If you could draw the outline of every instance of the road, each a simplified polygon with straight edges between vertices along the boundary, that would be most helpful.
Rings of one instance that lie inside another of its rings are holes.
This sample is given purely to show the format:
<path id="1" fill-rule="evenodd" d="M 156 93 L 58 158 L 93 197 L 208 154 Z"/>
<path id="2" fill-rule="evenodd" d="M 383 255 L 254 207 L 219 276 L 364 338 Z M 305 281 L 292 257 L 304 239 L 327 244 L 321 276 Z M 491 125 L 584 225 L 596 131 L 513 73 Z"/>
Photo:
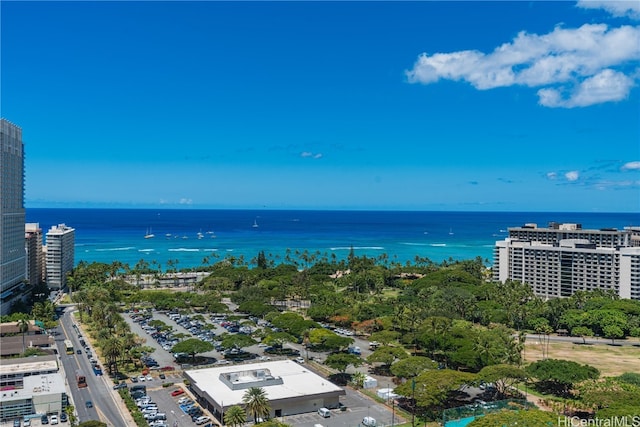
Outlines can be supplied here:
<path id="1" fill-rule="evenodd" d="M 583 344 L 583 339 L 579 337 L 549 335 L 548 338 L 550 342 L 565 342 L 579 344 Z M 612 343 L 610 339 L 598 338 L 586 338 L 584 343 L 588 344 L 611 345 Z M 636 339 L 632 340 L 625 340 L 619 339 L 614 341 L 615 345 L 628 346 L 640 346 L 640 342 Z M 546 337 L 536 334 L 527 334 L 526 337 L 527 342 L 532 343 L 539 342 Z"/>
<path id="2" fill-rule="evenodd" d="M 59 332 L 56 336 L 56 342 L 66 379 L 68 388 L 71 392 L 79 421 L 98 420 L 105 422 L 110 426 L 123 426 L 128 424 L 129 420 L 122 411 L 122 406 L 115 400 L 120 398 L 112 389 L 113 382 L 106 376 L 96 376 L 87 357 L 85 350 L 80 347 L 78 334 L 73 327 L 73 307 L 68 306 L 60 318 Z M 74 346 L 74 350 L 81 349 L 82 354 L 67 355 L 64 346 L 64 339 L 70 339 Z M 85 375 L 88 387 L 79 389 L 76 382 L 76 372 L 79 370 Z M 86 401 L 90 401 L 94 404 L 92 408 L 86 408 Z M 84 336 L 87 345 L 89 340 Z M 95 351 L 91 352 L 95 355 Z"/>

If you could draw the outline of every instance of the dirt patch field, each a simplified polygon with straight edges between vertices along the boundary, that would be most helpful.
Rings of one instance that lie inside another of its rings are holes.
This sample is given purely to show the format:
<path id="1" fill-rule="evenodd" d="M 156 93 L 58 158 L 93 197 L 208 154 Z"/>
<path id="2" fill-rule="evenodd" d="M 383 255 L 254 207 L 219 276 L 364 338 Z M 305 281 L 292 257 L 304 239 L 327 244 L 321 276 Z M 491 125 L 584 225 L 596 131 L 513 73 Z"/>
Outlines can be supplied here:
<path id="1" fill-rule="evenodd" d="M 569 343 L 549 342 L 548 358 L 570 360 L 582 364 L 586 364 L 598 368 L 603 376 L 617 376 L 626 372 L 640 372 L 640 347 L 634 346 L 612 346 L 604 344 L 584 345 Z M 524 355 L 525 365 L 543 358 L 542 350 L 543 346 L 536 340 L 531 340 L 526 343 L 526 347 Z"/>

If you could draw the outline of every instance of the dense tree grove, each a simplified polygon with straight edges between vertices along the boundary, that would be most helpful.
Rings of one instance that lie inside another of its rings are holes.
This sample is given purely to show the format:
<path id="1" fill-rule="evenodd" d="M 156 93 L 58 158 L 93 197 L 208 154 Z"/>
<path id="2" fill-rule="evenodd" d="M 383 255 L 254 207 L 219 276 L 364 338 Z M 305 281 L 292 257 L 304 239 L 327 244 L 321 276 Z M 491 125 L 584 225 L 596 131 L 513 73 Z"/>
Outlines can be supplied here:
<path id="1" fill-rule="evenodd" d="M 124 327 L 120 313 L 123 309 L 148 307 L 194 313 L 229 313 L 225 298 L 238 305 L 238 312 L 270 323 L 271 328 L 262 328 L 251 337 L 225 336 L 222 340 L 224 348 L 241 348 L 259 340 L 268 345 L 281 348 L 286 342 L 297 342 L 315 350 L 329 352 L 325 364 L 341 372 L 365 362 L 358 355 L 347 352 L 354 340 L 326 328 L 326 323 L 353 330 L 380 345 L 367 359 L 373 369 L 396 376 L 396 392 L 408 398 L 420 413 L 435 413 L 467 384 L 492 383 L 501 397 L 518 396 L 514 387 L 518 382 L 531 381 L 544 390 L 563 396 L 596 401 L 597 389 L 579 394 L 579 385 L 599 376 L 596 369 L 586 366 L 563 365 L 564 361 L 543 360 L 523 367 L 524 332 L 536 333 L 543 339 L 561 328 L 582 339 L 596 335 L 615 340 L 630 336 L 640 336 L 640 302 L 620 299 L 614 294 L 606 292 L 578 292 L 570 298 L 545 301 L 535 296 L 527 284 L 516 282 L 497 283 L 489 281 L 490 275 L 482 259 L 459 261 L 451 259 L 438 264 L 421 257 L 402 264 L 385 254 L 375 258 L 358 256 L 353 249 L 344 261 L 332 255 L 302 251 L 288 251 L 285 258 L 277 260 L 262 250 L 251 260 L 240 257 L 205 257 L 201 270 L 209 275 L 187 292 L 171 289 L 159 289 L 159 283 L 149 284 L 148 277 L 157 278 L 178 270 L 178 262 L 170 262 L 164 271 L 158 263 L 142 260 L 132 267 L 120 264 L 80 263 L 69 277 L 72 294 L 84 322 L 89 322 L 112 372 L 135 363 L 143 344 Z M 188 339 L 178 344 L 174 350 L 196 355 L 207 350 Z M 616 379 L 621 394 L 634 396 L 637 378 Z M 32 317 L 46 318 L 49 308 L 35 305 Z M 242 424 L 240 413 L 229 419 L 229 424 Z M 250 417 L 261 412 L 246 401 Z M 621 403 L 623 412 L 635 406 Z M 512 425 L 510 419 L 504 418 L 505 425 Z M 611 405 L 598 410 L 613 410 Z"/>

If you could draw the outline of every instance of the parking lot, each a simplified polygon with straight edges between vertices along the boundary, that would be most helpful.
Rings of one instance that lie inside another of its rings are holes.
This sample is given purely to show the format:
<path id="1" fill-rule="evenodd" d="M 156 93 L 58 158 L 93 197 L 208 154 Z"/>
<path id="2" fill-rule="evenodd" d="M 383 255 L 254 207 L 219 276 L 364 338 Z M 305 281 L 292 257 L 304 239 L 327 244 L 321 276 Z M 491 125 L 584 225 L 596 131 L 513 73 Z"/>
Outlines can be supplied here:
<path id="1" fill-rule="evenodd" d="M 285 423 L 298 427 L 312 427 L 318 424 L 325 426 L 360 426 L 365 417 L 375 418 L 378 426 L 387 426 L 400 423 L 401 419 L 389 408 L 376 402 L 356 391 L 346 387 L 346 395 L 340 399 L 346 410 L 331 410 L 331 417 L 325 418 L 316 413 L 292 415 L 283 414 L 283 419 Z M 188 414 L 183 411 L 177 403 L 179 397 L 172 397 L 171 393 L 182 379 L 180 370 L 173 372 L 164 372 L 166 379 L 161 381 L 158 377 L 160 371 L 152 371 L 152 382 L 145 381 L 148 394 L 158 406 L 158 410 L 167 414 L 167 422 L 169 426 L 191 427 L 196 425 Z M 187 336 L 195 336 L 205 329 L 211 331 L 217 336 L 230 331 L 220 325 L 221 321 L 213 322 L 209 320 L 202 322 L 207 327 L 194 329 L 190 324 L 179 324 L 174 319 L 170 319 L 167 314 L 153 311 L 153 318 L 161 321 L 172 328 L 175 333 L 181 333 Z M 178 366 L 171 352 L 165 349 L 152 337 L 150 332 L 144 330 L 138 322 L 134 322 L 131 317 L 124 314 L 134 333 L 147 338 L 146 344 L 156 349 L 152 356 L 159 366 Z M 259 356 L 277 359 L 285 356 L 265 355 L 264 350 L 265 346 L 257 344 L 244 349 Z M 223 354 L 215 350 L 202 355 L 224 361 Z M 317 354 L 310 352 L 308 356 L 318 359 L 325 358 L 321 352 Z M 167 388 L 161 387 L 163 382 L 173 382 L 177 385 Z M 293 348 L 301 348 L 297 345 L 289 344 Z M 203 415 L 211 416 L 206 410 Z"/>

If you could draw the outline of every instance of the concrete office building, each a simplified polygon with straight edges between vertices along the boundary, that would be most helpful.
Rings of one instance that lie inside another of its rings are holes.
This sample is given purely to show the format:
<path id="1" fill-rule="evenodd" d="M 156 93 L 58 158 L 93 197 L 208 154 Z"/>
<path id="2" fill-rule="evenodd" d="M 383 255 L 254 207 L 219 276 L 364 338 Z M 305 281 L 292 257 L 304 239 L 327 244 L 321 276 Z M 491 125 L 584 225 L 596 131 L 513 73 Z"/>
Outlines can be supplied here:
<path id="1" fill-rule="evenodd" d="M 613 229 L 583 230 L 579 224 L 565 224 L 551 223 L 545 228 L 538 228 L 536 224 L 526 224 L 522 227 L 509 228 L 509 237 L 496 243 L 494 254 L 493 279 L 502 282 L 509 280 L 519 281 L 530 285 L 536 295 L 545 298 L 569 297 L 578 290 L 587 291 L 599 289 L 615 291 L 621 298 L 640 300 L 640 227 L 627 227 L 622 230 Z"/>
<path id="2" fill-rule="evenodd" d="M 74 266 L 74 253 L 75 229 L 69 227 L 64 224 L 60 224 L 56 226 L 52 226 L 46 235 L 46 277 L 47 285 L 50 290 L 60 290 L 66 288 L 66 276 L 68 272 L 71 272 Z"/>
<path id="3" fill-rule="evenodd" d="M 25 277 L 30 285 L 41 285 L 44 281 L 44 262 L 43 239 L 42 229 L 40 227 L 38 223 L 27 223 L 25 226 L 25 240 L 26 268 Z"/>
<path id="4" fill-rule="evenodd" d="M 243 405 L 242 397 L 249 387 L 258 387 L 265 390 L 271 409 L 270 418 L 305 413 L 314 412 L 321 408 L 338 408 L 340 395 L 345 395 L 345 391 L 329 381 L 314 373 L 307 367 L 290 360 L 277 361 L 185 371 L 184 375 L 190 382 L 190 387 L 200 404 L 205 407 L 220 420 L 227 409 L 235 405 Z"/>
<path id="5" fill-rule="evenodd" d="M 24 284 L 26 259 L 24 248 L 24 232 L 25 220 L 24 197 L 24 148 L 22 140 L 22 129 L 4 119 L 0 119 L 0 298 L 1 302 L 0 314 L 4 315 L 9 313 L 13 303 L 25 296 L 28 290 Z"/>
<path id="6" fill-rule="evenodd" d="M 66 393 L 65 380 L 59 369 L 56 355 L 22 358 L 4 359 L 0 360 L 0 390 L 1 395 L 0 404 L 0 422 L 18 418 L 62 412 L 68 404 L 68 397 Z"/>

